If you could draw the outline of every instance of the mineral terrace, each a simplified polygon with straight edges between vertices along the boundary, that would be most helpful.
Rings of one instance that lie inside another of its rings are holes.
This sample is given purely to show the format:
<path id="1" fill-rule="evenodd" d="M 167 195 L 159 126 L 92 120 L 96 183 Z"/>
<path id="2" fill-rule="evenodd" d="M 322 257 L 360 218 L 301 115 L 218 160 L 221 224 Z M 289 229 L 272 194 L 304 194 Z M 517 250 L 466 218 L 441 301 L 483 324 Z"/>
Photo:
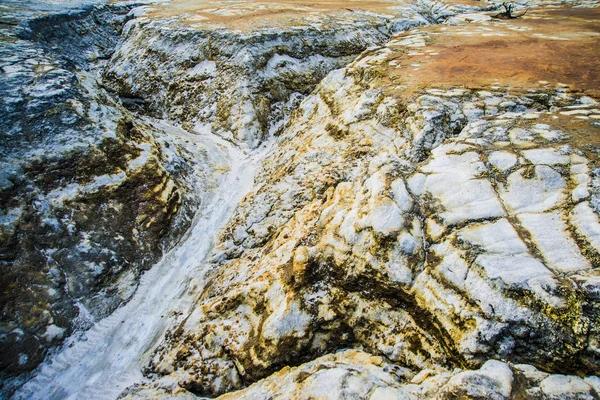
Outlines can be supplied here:
<path id="1" fill-rule="evenodd" d="M 0 398 L 36 399 L 356 399 L 600 399 L 600 3 L 595 0 L 535 0 L 514 2 L 513 18 L 506 18 L 503 5 L 490 1 L 450 0 L 220 0 L 122 1 L 0 0 Z"/>

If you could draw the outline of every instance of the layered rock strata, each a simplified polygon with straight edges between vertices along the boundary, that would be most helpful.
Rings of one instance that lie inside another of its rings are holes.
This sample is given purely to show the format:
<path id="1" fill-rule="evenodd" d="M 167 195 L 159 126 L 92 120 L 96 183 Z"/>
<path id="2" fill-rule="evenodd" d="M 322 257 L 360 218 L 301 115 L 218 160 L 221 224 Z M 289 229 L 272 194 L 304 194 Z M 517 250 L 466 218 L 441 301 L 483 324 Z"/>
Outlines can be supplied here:
<path id="1" fill-rule="evenodd" d="M 279 133 L 292 110 L 331 70 L 345 66 L 368 47 L 385 43 L 393 34 L 418 26 L 440 21 L 461 12 L 489 7 L 473 3 L 457 4 L 427 1 L 416 4 L 397 1 L 362 1 L 349 6 L 343 1 L 297 3 L 290 1 L 268 2 L 195 2 L 178 0 L 146 7 L 143 15 L 127 24 L 124 33 L 125 42 L 114 55 L 103 75 L 103 85 L 120 96 L 130 107 L 160 118 L 165 118 L 181 123 L 188 130 L 211 127 L 212 132 L 230 140 L 243 143 L 254 149 L 270 134 Z"/>
<path id="2" fill-rule="evenodd" d="M 347 64 L 366 47 L 385 42 L 393 33 L 446 18 L 481 6 L 435 3 L 365 2 L 350 10 L 340 2 L 299 6 L 292 3 L 268 4 L 191 3 L 182 1 L 142 6 L 134 2 L 80 2 L 67 6 L 61 3 L 14 1 L 3 4 L 2 61 L 2 127 L 6 137 L 2 144 L 2 259 L 6 277 L 2 294 L 2 347 L 6 356 L 1 363 L 5 378 L 33 368 L 76 327 L 84 329 L 128 300 L 134 292 L 141 272 L 152 265 L 186 230 L 206 188 L 219 179 L 202 144 L 189 145 L 190 138 L 165 133 L 150 115 L 201 133 L 213 132 L 248 147 L 256 147 L 269 134 L 279 132 L 293 109 L 329 71 Z M 276 13 L 270 24 L 254 26 L 266 11 Z"/>
<path id="3" fill-rule="evenodd" d="M 132 296 L 141 273 L 186 231 L 191 216 L 220 181 L 224 160 L 216 164 L 200 140 L 169 123 L 205 136 L 215 134 L 250 150 L 274 133 L 278 138 L 253 187 L 215 242 L 208 279 L 189 313 L 182 316 L 151 355 L 144 382 L 123 392 L 122 398 L 191 398 L 222 395 L 226 398 L 598 398 L 600 258 L 600 171 L 597 161 L 600 127 L 597 3 L 593 1 L 550 3 L 539 1 L 523 18 L 503 21 L 475 11 L 488 8 L 488 3 L 386 2 L 199 2 L 176 0 L 132 9 L 136 4 L 85 7 L 59 13 L 49 4 L 13 2 L 14 12 L 3 15 L 0 75 L 2 144 L 0 239 L 2 273 L 0 343 L 5 394 L 15 374 L 33 369 L 65 336 L 109 313 Z M 398 31 L 444 21 L 444 25 L 423 27 L 392 37 Z"/>
<path id="4" fill-rule="evenodd" d="M 304 399 L 309 398 L 350 399 L 354 398 L 378 400 L 383 399 L 490 399 L 499 400 L 511 398 L 536 399 L 596 399 L 600 389 L 598 377 L 582 378 L 570 375 L 551 375 L 526 364 L 511 365 L 495 360 L 488 360 L 477 370 L 462 370 L 440 371 L 425 369 L 415 375 L 410 371 L 388 362 L 382 356 L 374 356 L 359 350 L 346 350 L 323 356 L 297 367 L 285 367 L 267 378 L 245 389 L 218 397 L 223 400 L 244 399 Z M 147 387 L 129 389 L 121 398 L 125 400 L 133 400 L 154 398 L 193 399 L 197 397 L 181 388 L 171 390 L 164 388 Z"/>
<path id="5" fill-rule="evenodd" d="M 59 344 L 76 328 L 84 328 L 113 311 L 134 293 L 141 271 L 150 267 L 185 230 L 202 196 L 203 178 L 212 173 L 200 149 L 184 148 L 185 141 L 160 134 L 152 124 L 142 121 L 122 107 L 96 85 L 95 71 L 102 58 L 109 58 L 119 40 L 120 29 L 127 20 L 131 6 L 89 6 L 58 12 L 48 4 L 35 10 L 31 4 L 21 10 L 16 2 L 11 11 L 4 13 L 0 49 L 0 128 L 2 132 L 0 147 L 0 270 L 2 276 L 0 291 L 0 368 L 4 389 L 10 386 L 11 377 L 32 370 L 44 357 L 47 350 Z M 192 187 L 200 192 L 187 192 Z"/>
<path id="6" fill-rule="evenodd" d="M 600 111 L 598 107 L 597 56 L 581 57 L 598 49 L 594 25 L 598 9 L 564 9 L 552 11 L 530 10 L 525 19 L 503 22 L 482 14 L 452 18 L 444 27 L 423 28 L 394 38 L 386 46 L 365 52 L 347 68 L 330 73 L 296 111 L 251 191 L 223 232 L 213 256 L 214 272 L 193 311 L 167 335 L 146 372 L 157 383 L 135 388 L 124 396 L 181 394 L 219 395 L 270 377 L 225 398 L 308 398 L 307 392 L 327 398 L 382 398 L 384 392 L 393 398 L 455 398 L 595 398 L 600 363 L 598 347 L 600 242 L 597 151 Z M 569 64 L 570 75 L 560 68 L 546 69 L 558 49 Z M 348 347 L 361 352 L 334 353 Z"/>

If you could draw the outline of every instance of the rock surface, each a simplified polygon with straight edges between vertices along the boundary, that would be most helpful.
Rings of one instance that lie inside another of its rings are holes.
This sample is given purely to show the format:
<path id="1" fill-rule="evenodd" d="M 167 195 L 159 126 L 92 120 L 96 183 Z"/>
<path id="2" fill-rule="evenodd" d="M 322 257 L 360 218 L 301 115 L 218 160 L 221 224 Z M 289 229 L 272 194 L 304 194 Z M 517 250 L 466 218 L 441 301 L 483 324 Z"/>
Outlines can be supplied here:
<path id="1" fill-rule="evenodd" d="M 460 12 L 483 8 L 476 3 L 450 4 L 427 2 L 414 4 L 400 1 L 360 1 L 349 8 L 346 2 L 338 0 L 324 2 L 314 1 L 302 4 L 292 1 L 263 2 L 239 1 L 196 2 L 187 0 L 177 0 L 145 7 L 144 15 L 127 23 L 124 34 L 125 42 L 115 54 L 103 75 L 103 85 L 116 93 L 133 107 L 155 116 L 179 122 L 191 130 L 200 126 L 210 127 L 215 134 L 256 147 L 270 134 L 281 132 L 284 122 L 303 97 L 307 94 L 332 70 L 345 66 L 366 48 L 385 43 L 393 34 L 413 27 L 443 20 Z"/>
<path id="2" fill-rule="evenodd" d="M 50 349 L 61 343 L 74 329 L 88 327 L 129 299 L 135 290 L 141 273 L 160 257 L 163 248 L 171 246 L 189 226 L 189 221 L 202 197 L 203 180 L 214 173 L 204 162 L 203 150 L 191 148 L 180 138 L 159 134 L 155 127 L 131 114 L 96 85 L 96 73 L 100 59 L 109 57 L 118 43 L 121 28 L 127 20 L 131 5 L 102 6 L 86 5 L 65 11 L 48 6 L 36 9 L 30 4 L 22 10 L 14 3 L 10 11 L 4 14 L 0 50 L 0 127 L 2 134 L 0 145 L 0 272 L 3 277 L 0 286 L 0 370 L 4 389 L 11 387 L 11 377 L 35 368 Z M 199 191 L 188 192 L 188 187 Z"/>
<path id="3" fill-rule="evenodd" d="M 521 19 L 497 19 L 491 2 L 310 1 L 173 1 L 142 5 L 126 2 L 65 6 L 42 2 L 9 1 L 0 34 L 0 125 L 4 135 L 0 147 L 0 267 L 2 271 L 0 337 L 3 392 L 7 394 L 64 338 L 110 313 L 133 296 L 142 273 L 191 226 L 190 218 L 224 193 L 216 186 L 226 184 L 226 156 L 209 154 L 218 147 L 249 155 L 267 140 L 275 141 L 252 186 L 214 242 L 206 276 L 180 290 L 189 311 L 165 319 L 171 326 L 164 337 L 154 320 L 133 358 L 147 361 L 144 380 L 122 392 L 125 399 L 220 397 L 224 399 L 287 398 L 373 399 L 486 398 L 592 399 L 600 397 L 600 169 L 599 4 L 590 0 L 522 2 L 518 7 L 531 7 Z M 60 381 L 47 371 L 83 354 L 84 346 L 35 373 L 56 399 L 73 393 L 60 385 L 78 370 L 69 370 Z M 95 331 L 111 336 L 122 334 L 109 319 Z M 85 374 L 93 386 L 104 366 L 97 364 Z M 14 398 L 42 398 L 33 385 Z M 218 135 L 210 146 L 195 137 Z M 128 335 L 118 344 L 142 340 Z"/>
<path id="4" fill-rule="evenodd" d="M 136 289 L 141 272 L 151 266 L 188 229 L 191 219 L 209 186 L 219 180 L 204 146 L 186 135 L 168 134 L 153 117 L 184 126 L 188 131 L 217 134 L 253 149 L 270 133 L 279 132 L 291 111 L 329 71 L 347 64 L 366 47 L 386 42 L 393 33 L 452 16 L 462 10 L 481 6 L 440 4 L 426 18 L 421 14 L 423 6 L 394 2 L 366 2 L 354 10 L 345 9 L 342 2 L 299 6 L 292 3 L 266 4 L 191 3 L 183 1 L 142 5 L 132 2 L 25 2 L 13 0 L 4 3 L 2 42 L 2 129 L 6 138 L 1 145 L 2 228 L 1 233 L 3 283 L 2 300 L 1 351 L 6 355 L 0 363 L 4 385 L 16 374 L 29 371 L 77 328 L 87 328 L 128 300 Z M 253 26 L 260 13 L 284 7 L 266 27 Z M 231 29 L 230 16 L 245 21 L 247 29 Z"/>
<path id="5" fill-rule="evenodd" d="M 462 370 L 458 368 L 450 371 L 426 369 L 415 375 L 410 371 L 389 363 L 382 356 L 374 356 L 359 350 L 346 350 L 323 356 L 297 367 L 285 367 L 272 375 L 242 390 L 218 397 L 223 400 L 244 399 L 352 399 L 356 398 L 377 400 L 382 399 L 489 399 L 500 400 L 512 398 L 541 399 L 596 399 L 598 394 L 598 377 L 581 378 L 576 376 L 560 375 L 551 375 L 526 364 L 510 365 L 500 361 L 488 360 L 477 370 Z M 157 398 L 193 399 L 198 397 L 180 388 L 175 389 L 150 387 L 143 388 L 137 387 L 126 392 L 120 399 L 131 400 Z"/>
<path id="6" fill-rule="evenodd" d="M 179 386 L 195 394 L 216 395 L 235 390 L 269 376 L 245 391 L 232 393 L 228 398 L 263 398 L 278 392 L 283 398 L 311 398 L 306 393 L 325 389 L 320 379 L 355 393 L 337 396 L 334 387 L 322 395 L 327 398 L 367 398 L 380 388 L 361 361 L 355 386 L 343 382 L 353 376 L 353 365 L 337 370 L 335 356 L 323 356 L 331 364 L 319 379 L 316 357 L 345 348 L 361 349 L 409 371 L 472 369 L 478 371 L 449 373 L 433 387 L 410 388 L 406 398 L 428 398 L 447 384 L 450 397 L 491 398 L 518 397 L 518 391 L 541 393 L 548 398 L 598 396 L 581 378 L 553 375 L 546 383 L 532 382 L 514 389 L 512 368 L 493 359 L 559 374 L 598 375 L 600 368 L 598 345 L 598 232 L 597 123 L 597 56 L 575 58 L 576 54 L 597 48 L 597 34 L 587 30 L 598 13 L 597 9 L 567 10 L 530 10 L 527 18 L 508 22 L 456 17 L 443 26 L 424 28 L 394 38 L 383 47 L 367 51 L 345 69 L 331 72 L 301 104 L 279 139 L 278 146 L 220 238 L 213 257 L 214 273 L 191 314 L 169 333 L 150 364 L 149 376 Z M 480 73 L 470 84 L 441 57 L 455 47 L 472 56 L 465 70 Z M 572 79 L 556 69 L 538 75 L 528 60 L 544 65 L 552 64 L 556 45 L 572 60 Z M 514 68 L 508 71 L 484 60 L 488 52 Z M 522 54 L 520 44 L 532 42 L 546 51 Z M 548 80 L 531 81 L 532 74 Z M 295 370 L 285 369 L 306 362 Z"/>

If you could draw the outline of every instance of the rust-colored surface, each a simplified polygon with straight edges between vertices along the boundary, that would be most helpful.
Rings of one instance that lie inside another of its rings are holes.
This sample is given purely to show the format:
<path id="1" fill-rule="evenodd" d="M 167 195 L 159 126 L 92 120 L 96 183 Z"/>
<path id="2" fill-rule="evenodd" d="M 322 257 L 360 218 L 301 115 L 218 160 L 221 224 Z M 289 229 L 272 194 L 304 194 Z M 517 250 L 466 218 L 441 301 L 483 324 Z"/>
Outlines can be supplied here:
<path id="1" fill-rule="evenodd" d="M 439 26 L 420 29 L 430 34 L 426 47 L 416 47 L 410 52 L 415 54 L 400 52 L 394 53 L 388 59 L 396 62 L 398 67 L 387 69 L 386 74 L 396 83 L 400 81 L 409 88 L 428 86 L 448 86 L 481 87 L 493 85 L 519 90 L 526 89 L 553 90 L 558 86 L 568 87 L 571 91 L 583 91 L 595 97 L 600 97 L 600 9 L 555 9 L 551 10 L 531 10 L 522 18 L 507 20 L 493 20 L 467 24 L 463 26 Z"/>
<path id="2" fill-rule="evenodd" d="M 233 1 L 185 0 L 174 0 L 167 3 L 153 5 L 146 17 L 151 18 L 166 18 L 177 17 L 181 23 L 191 26 L 202 27 L 219 27 L 244 31 L 250 31 L 261 28 L 293 25 L 309 23 L 313 20 L 323 20 L 328 17 L 348 17 L 357 11 L 370 12 L 394 16 L 398 13 L 393 8 L 409 2 L 398 0 L 313 0 L 304 1 L 284 0 L 262 0 L 258 1 L 246 0 Z M 473 0 L 453 0 L 457 4 L 481 5 Z"/>
<path id="3" fill-rule="evenodd" d="M 544 123 L 552 126 L 556 129 L 569 133 L 570 137 L 570 144 L 576 148 L 582 150 L 589 159 L 597 159 L 597 150 L 600 146 L 600 126 L 592 124 L 587 120 L 582 120 L 572 116 L 554 114 L 552 115 L 542 115 L 540 119 L 535 122 L 540 123 Z"/>

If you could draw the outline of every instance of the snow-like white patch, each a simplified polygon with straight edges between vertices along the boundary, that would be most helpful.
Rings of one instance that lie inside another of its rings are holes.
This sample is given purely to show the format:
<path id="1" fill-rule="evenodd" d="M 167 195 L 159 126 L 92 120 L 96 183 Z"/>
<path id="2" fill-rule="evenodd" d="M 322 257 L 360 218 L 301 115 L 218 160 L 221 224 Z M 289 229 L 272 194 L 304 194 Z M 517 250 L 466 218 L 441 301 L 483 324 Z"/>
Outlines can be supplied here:
<path id="1" fill-rule="evenodd" d="M 493 393 L 501 396 L 496 398 L 509 398 L 512 392 L 513 380 L 513 374 L 509 366 L 502 362 L 494 360 L 489 360 L 478 370 L 461 372 L 452 377 L 446 385 L 451 388 L 454 387 L 458 389 L 468 388 L 480 393 Z"/>
<path id="2" fill-rule="evenodd" d="M 410 269 L 406 264 L 404 260 L 405 253 L 402 248 L 400 249 L 395 249 L 390 253 L 390 257 L 389 261 L 385 264 L 385 268 L 388 274 L 389 278 L 393 281 L 409 285 L 412 281 L 412 273 Z M 418 245 L 415 239 L 413 243 L 415 247 Z"/>
<path id="3" fill-rule="evenodd" d="M 589 169 L 586 158 L 573 153 L 570 158 L 572 163 L 570 169 L 571 179 L 576 186 L 572 191 L 572 197 L 575 202 L 582 200 L 590 196 L 589 186 L 591 182 L 589 174 Z"/>
<path id="4" fill-rule="evenodd" d="M 550 125 L 544 124 L 537 124 L 530 130 L 535 134 L 550 142 L 554 142 L 565 139 L 569 136 L 563 132 L 559 130 L 553 129 Z"/>
<path id="5" fill-rule="evenodd" d="M 591 266 L 587 260 L 582 256 L 580 251 L 573 239 L 569 235 L 567 226 L 560 214 L 556 212 L 551 213 L 535 214 L 519 214 L 518 218 L 524 228 L 529 231 L 536 245 L 551 268 L 565 272 L 570 272 L 590 268 Z"/>
<path id="6" fill-rule="evenodd" d="M 26 364 L 28 360 L 28 356 L 27 355 L 22 353 L 22 354 L 19 355 L 19 365 L 24 365 Z"/>
<path id="7" fill-rule="evenodd" d="M 574 394 L 578 394 L 577 398 L 594 398 L 591 394 L 592 390 L 591 386 L 584 381 L 583 379 L 576 376 L 556 375 L 550 375 L 540 383 L 540 387 L 544 394 L 552 398 L 570 398 Z"/>
<path id="8" fill-rule="evenodd" d="M 47 327 L 43 335 L 44 339 L 49 342 L 54 340 L 56 339 L 60 339 L 64 336 L 65 330 L 64 328 L 61 328 L 53 324 Z"/>
<path id="9" fill-rule="evenodd" d="M 121 183 L 125 180 L 126 176 L 125 172 L 121 172 L 117 174 L 96 176 L 88 185 L 81 185 L 74 183 L 52 191 L 46 195 L 46 200 L 51 204 L 58 206 L 62 205 L 63 201 L 72 200 L 83 194 L 93 193 L 101 189 L 104 189 L 108 186 L 115 186 Z"/>
<path id="10" fill-rule="evenodd" d="M 510 174 L 508 178 L 506 187 L 501 187 L 499 193 L 502 200 L 507 208 L 511 213 L 532 212 L 543 212 L 559 204 L 564 201 L 565 197 L 564 189 L 566 186 L 564 178 L 557 172 L 549 166 L 542 165 L 535 167 L 534 175 L 531 179 L 524 177 L 525 170 L 521 169 Z"/>
<path id="11" fill-rule="evenodd" d="M 492 166 L 504 172 L 508 170 L 514 166 L 517 162 L 517 157 L 515 154 L 505 151 L 495 151 L 488 156 L 488 160 Z"/>
<path id="12" fill-rule="evenodd" d="M 427 189 L 446 208 L 439 215 L 447 226 L 470 220 L 499 217 L 504 216 L 504 211 L 501 206 L 489 181 L 481 179 L 475 179 L 464 182 L 445 176 L 450 174 L 441 174 L 428 177 L 427 182 Z"/>
<path id="13" fill-rule="evenodd" d="M 147 163 L 149 157 L 152 151 L 152 145 L 148 143 L 139 144 L 139 148 L 143 151 L 133 160 L 128 164 L 129 171 L 133 171 L 138 169 Z"/>
<path id="14" fill-rule="evenodd" d="M 310 315 L 300 309 L 296 302 L 292 302 L 288 305 L 285 301 L 282 301 L 277 309 L 265 320 L 263 330 L 263 336 L 267 339 L 278 341 L 290 336 L 297 337 L 303 337 L 305 334 L 311 319 Z"/>
<path id="15" fill-rule="evenodd" d="M 147 6 L 139 6 L 131 9 L 128 14 L 129 17 L 139 18 L 145 14 L 148 8 Z"/>
<path id="16" fill-rule="evenodd" d="M 539 149 L 524 150 L 523 155 L 532 163 L 538 165 L 544 165 L 567 164 L 570 160 L 570 156 L 558 153 L 555 149 L 549 148 Z"/>
<path id="17" fill-rule="evenodd" d="M 375 232 L 386 235 L 392 234 L 401 229 L 404 222 L 401 210 L 395 202 L 388 198 L 384 198 L 379 202 L 377 203 L 363 219 L 359 221 L 358 226 L 363 229 L 367 227 L 372 227 Z"/>
<path id="18" fill-rule="evenodd" d="M 443 257 L 442 261 L 436 269 L 447 279 L 459 288 L 465 289 L 465 282 L 469 270 L 469 266 L 463 258 L 446 242 L 433 246 L 434 251 L 439 255 Z"/>
<path id="19" fill-rule="evenodd" d="M 471 147 L 455 143 L 454 144 L 441 146 L 431 151 L 435 158 L 426 165 L 421 168 L 422 172 L 431 173 L 427 176 L 424 186 L 424 191 L 431 193 L 434 199 L 440 202 L 444 209 L 439 215 L 446 225 L 452 225 L 469 220 L 476 219 L 499 217 L 504 215 L 504 211 L 489 181 L 482 179 L 477 179 L 478 175 L 486 171 L 485 164 L 481 162 L 479 154 L 472 152 L 468 152 L 457 155 L 445 153 L 452 151 L 461 151 Z"/>
<path id="20" fill-rule="evenodd" d="M 421 196 L 423 193 L 424 188 L 427 176 L 421 173 L 417 173 L 413 175 L 406 181 L 410 190 L 413 194 L 417 196 Z"/>
<path id="21" fill-rule="evenodd" d="M 193 67 L 188 70 L 188 74 L 194 76 L 215 76 L 217 69 L 215 61 L 208 60 L 204 60 Z"/>
<path id="22" fill-rule="evenodd" d="M 596 251 L 600 252 L 600 222 L 598 216 L 589 205 L 589 203 L 583 202 L 574 207 L 570 214 L 571 223 L 574 226 L 577 233 L 583 236 Z"/>
<path id="23" fill-rule="evenodd" d="M 474 246 L 477 246 L 486 252 L 504 255 L 515 255 L 527 253 L 527 247 L 521 240 L 513 227 L 504 217 L 496 222 L 476 225 L 465 228 L 458 232 L 458 237 Z"/>

